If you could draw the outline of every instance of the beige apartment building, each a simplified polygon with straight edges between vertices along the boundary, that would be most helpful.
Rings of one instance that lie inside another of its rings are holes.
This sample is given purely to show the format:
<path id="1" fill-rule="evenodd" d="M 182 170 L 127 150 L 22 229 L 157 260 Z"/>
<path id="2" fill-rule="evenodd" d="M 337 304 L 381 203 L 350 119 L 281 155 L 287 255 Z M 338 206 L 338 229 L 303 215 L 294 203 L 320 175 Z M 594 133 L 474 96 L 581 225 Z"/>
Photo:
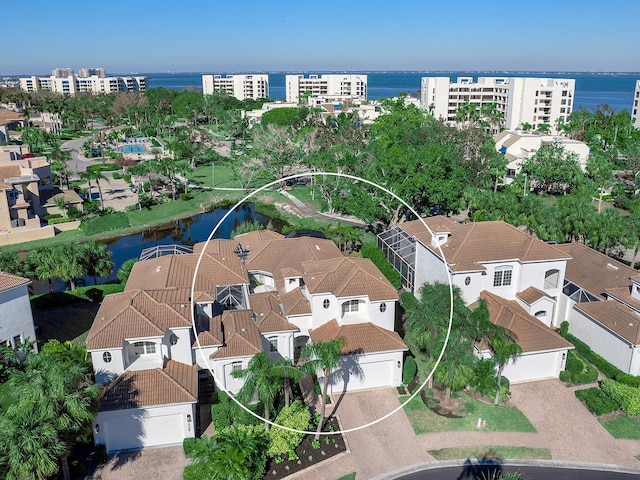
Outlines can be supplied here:
<path id="1" fill-rule="evenodd" d="M 104 68 L 81 68 L 77 75 L 71 68 L 55 68 L 49 77 L 32 76 L 20 79 L 20 88 L 28 92 L 34 92 L 42 90 L 48 90 L 56 93 L 72 95 L 80 93 L 90 93 L 94 94 L 124 92 L 144 92 L 147 87 L 147 78 L 142 76 L 108 76 Z"/>
<path id="2" fill-rule="evenodd" d="M 286 102 L 300 103 L 302 97 L 308 94 L 309 98 L 318 97 L 324 97 L 339 100 L 367 100 L 367 75 L 353 74 L 311 74 L 307 77 L 301 75 L 286 75 L 285 79 L 286 97 Z"/>
<path id="3" fill-rule="evenodd" d="M 221 91 L 230 94 L 239 100 L 265 98 L 269 98 L 269 76 L 266 74 L 243 74 L 235 75 L 206 74 L 202 76 L 203 94 L 210 95 L 217 91 Z"/>
<path id="4" fill-rule="evenodd" d="M 476 81 L 471 77 L 459 77 L 452 83 L 449 77 L 423 77 L 421 83 L 421 108 L 431 110 L 435 117 L 451 124 L 456 123 L 456 113 L 461 106 L 468 102 L 480 108 L 484 105 L 494 103 L 503 116 L 501 127 L 508 130 L 516 130 L 524 124 L 530 124 L 534 131 L 544 124 L 549 125 L 551 133 L 556 133 L 558 121 L 568 121 L 570 113 L 572 112 L 575 87 L 575 79 L 504 77 L 478 77 Z"/>

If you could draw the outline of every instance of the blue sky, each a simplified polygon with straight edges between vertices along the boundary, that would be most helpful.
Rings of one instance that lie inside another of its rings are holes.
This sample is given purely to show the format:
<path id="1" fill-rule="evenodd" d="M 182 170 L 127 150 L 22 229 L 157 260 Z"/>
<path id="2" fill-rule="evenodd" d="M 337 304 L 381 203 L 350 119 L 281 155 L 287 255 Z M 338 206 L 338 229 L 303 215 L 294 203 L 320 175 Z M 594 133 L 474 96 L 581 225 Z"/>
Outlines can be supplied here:
<path id="1" fill-rule="evenodd" d="M 5 25 L 12 25 L 0 54 L 0 75 L 21 74 L 47 74 L 54 67 L 104 67 L 111 73 L 180 71 L 227 72 L 354 70 L 420 70 L 640 71 L 640 4 L 639 0 L 583 1 L 566 0 L 526 2 L 495 0 L 386 0 L 316 1 L 192 0 L 137 0 L 114 2 L 84 1 L 17 0 L 3 3 L 1 10 Z"/>

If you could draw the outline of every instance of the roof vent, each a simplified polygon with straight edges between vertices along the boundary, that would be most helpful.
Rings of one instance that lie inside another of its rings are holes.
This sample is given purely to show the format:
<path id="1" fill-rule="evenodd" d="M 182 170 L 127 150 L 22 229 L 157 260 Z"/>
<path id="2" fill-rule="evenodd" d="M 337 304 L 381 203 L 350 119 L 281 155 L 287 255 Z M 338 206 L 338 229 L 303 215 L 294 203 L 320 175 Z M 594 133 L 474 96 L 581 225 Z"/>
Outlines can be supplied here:
<path id="1" fill-rule="evenodd" d="M 316 250 L 320 251 L 320 247 L 316 244 L 315 246 Z"/>
<path id="2" fill-rule="evenodd" d="M 612 270 L 618 270 L 619 268 L 619 267 L 614 265 L 610 263 L 607 263 L 607 267 Z"/>
<path id="3" fill-rule="evenodd" d="M 161 265 L 158 265 L 156 271 L 156 273 L 160 272 L 162 267 Z"/>
<path id="4" fill-rule="evenodd" d="M 630 327 L 633 327 L 634 325 L 631 321 L 629 324 Z"/>

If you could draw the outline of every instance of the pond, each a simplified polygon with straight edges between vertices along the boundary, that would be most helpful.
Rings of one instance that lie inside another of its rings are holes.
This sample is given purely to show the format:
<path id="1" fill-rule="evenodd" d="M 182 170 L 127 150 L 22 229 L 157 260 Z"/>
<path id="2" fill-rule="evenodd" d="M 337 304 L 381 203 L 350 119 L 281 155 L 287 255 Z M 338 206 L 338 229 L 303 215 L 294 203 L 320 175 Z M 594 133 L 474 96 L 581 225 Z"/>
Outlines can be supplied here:
<path id="1" fill-rule="evenodd" d="M 206 240 L 215 226 L 231 207 L 216 209 L 210 212 L 204 213 L 152 227 L 145 231 L 104 241 L 112 255 L 114 266 L 112 275 L 107 278 L 98 278 L 98 284 L 117 280 L 117 272 L 124 262 L 132 258 L 138 258 L 143 249 L 160 245 L 170 245 L 177 244 L 190 246 Z M 285 224 L 282 220 L 271 218 L 257 212 L 255 204 L 249 203 L 240 206 L 224 221 L 217 231 L 214 238 L 231 238 L 231 234 L 238 225 L 247 222 L 256 221 L 276 231 L 280 231 Z M 45 293 L 49 291 L 48 282 L 35 280 L 33 284 L 33 293 Z M 66 287 L 65 283 L 57 279 L 54 283 L 54 291 L 63 291 Z M 77 282 L 78 286 L 93 284 L 93 278 L 85 277 Z"/>

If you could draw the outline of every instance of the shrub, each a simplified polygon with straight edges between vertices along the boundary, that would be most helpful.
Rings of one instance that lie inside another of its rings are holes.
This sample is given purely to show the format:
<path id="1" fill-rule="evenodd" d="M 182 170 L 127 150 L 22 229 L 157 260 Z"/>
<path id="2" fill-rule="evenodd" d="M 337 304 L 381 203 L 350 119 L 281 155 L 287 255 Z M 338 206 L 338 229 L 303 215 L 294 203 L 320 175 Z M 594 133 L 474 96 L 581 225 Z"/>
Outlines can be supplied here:
<path id="1" fill-rule="evenodd" d="M 640 389 L 622 384 L 610 379 L 603 380 L 601 385 L 602 391 L 615 401 L 626 414 L 631 416 L 640 415 Z"/>
<path id="2" fill-rule="evenodd" d="M 122 176 L 119 172 L 115 172 L 112 174 L 112 178 L 118 180 L 116 179 L 121 179 L 122 177 Z"/>
<path id="3" fill-rule="evenodd" d="M 95 449 L 95 457 L 97 462 L 100 463 L 104 463 L 106 462 L 108 457 L 107 458 L 106 446 L 104 445 L 97 445 Z"/>
<path id="4" fill-rule="evenodd" d="M 587 389 L 574 391 L 577 398 L 586 404 L 588 410 L 598 416 L 614 412 L 618 409 L 618 404 L 604 393 L 601 389 L 597 387 Z"/>
<path id="5" fill-rule="evenodd" d="M 53 225 L 62 223 L 66 223 L 72 220 L 70 219 L 72 218 L 66 218 L 63 217 L 59 218 L 50 218 L 47 220 L 47 224 L 49 225 Z"/>
<path id="6" fill-rule="evenodd" d="M 303 439 L 305 434 L 274 427 L 269 430 L 268 435 L 270 441 L 270 445 L 267 451 L 268 455 L 272 457 L 285 457 L 289 460 L 297 460 L 298 456 L 296 455 L 295 448 L 300 444 Z M 280 425 L 294 429 L 304 431 L 309 429 L 311 418 L 311 414 L 306 406 L 301 401 L 297 400 L 288 407 L 283 408 L 277 416 L 274 422 Z"/>
<path id="7" fill-rule="evenodd" d="M 59 218 L 63 218 L 63 215 L 59 213 L 54 213 L 56 214 L 51 214 L 43 216 L 43 220 L 47 222 L 48 222 L 53 219 Z"/>
<path id="8" fill-rule="evenodd" d="M 212 420 L 215 431 L 234 425 L 255 425 L 261 423 L 261 421 L 240 407 L 224 392 L 218 392 L 218 398 L 219 402 L 211 406 Z M 251 405 L 247 407 L 254 412 L 260 405 Z"/>
<path id="9" fill-rule="evenodd" d="M 566 338 L 567 335 L 569 331 L 569 322 L 565 320 L 566 321 L 561 322 L 559 332 L 561 336 Z"/>
<path id="10" fill-rule="evenodd" d="M 371 260 L 386 278 L 396 289 L 400 289 L 402 285 L 402 280 L 399 273 L 386 258 L 383 252 L 379 249 L 375 243 L 371 242 L 372 243 L 367 243 L 362 246 L 361 251 L 362 256 Z"/>
<path id="11" fill-rule="evenodd" d="M 192 452 L 196 442 L 195 438 L 188 437 L 183 439 L 183 450 L 185 455 L 189 457 Z"/>
<path id="12" fill-rule="evenodd" d="M 564 370 L 560 372 L 559 377 L 560 381 L 570 383 L 572 383 L 572 374 L 568 370 Z"/>
<path id="13" fill-rule="evenodd" d="M 477 392 L 486 396 L 491 397 L 495 394 L 497 386 L 497 381 L 495 367 L 495 363 L 490 359 L 479 359 L 474 366 L 474 375 L 470 386 Z"/>
<path id="14" fill-rule="evenodd" d="M 570 374 L 569 380 L 561 380 L 566 381 L 570 381 L 575 384 L 590 383 L 596 381 L 598 374 L 596 369 L 586 361 L 578 354 L 571 349 L 568 353 L 566 365 L 566 369 Z M 566 378 L 566 375 L 562 376 Z"/>
<path id="15" fill-rule="evenodd" d="M 413 356 L 407 356 L 404 363 L 403 372 L 403 384 L 407 385 L 411 383 L 414 379 L 417 373 L 417 365 L 415 360 Z"/>

